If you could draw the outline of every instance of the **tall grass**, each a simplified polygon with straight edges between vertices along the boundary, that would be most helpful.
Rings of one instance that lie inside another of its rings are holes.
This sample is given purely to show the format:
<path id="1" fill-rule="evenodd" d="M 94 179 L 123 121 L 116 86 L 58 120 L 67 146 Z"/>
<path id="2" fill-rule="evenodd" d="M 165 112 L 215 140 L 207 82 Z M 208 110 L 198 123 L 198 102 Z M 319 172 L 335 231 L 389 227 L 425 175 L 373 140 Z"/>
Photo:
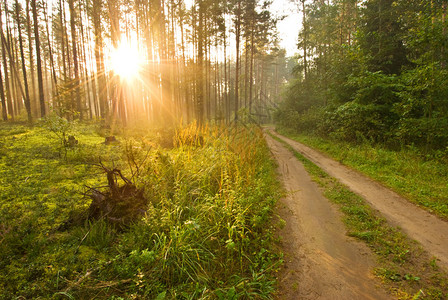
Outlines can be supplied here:
<path id="1" fill-rule="evenodd" d="M 3 242 L 0 247 L 0 298 L 19 297 L 73 297 L 79 299 L 92 298 L 197 299 L 270 298 L 274 287 L 274 272 L 280 260 L 272 247 L 273 233 L 269 223 L 273 207 L 279 195 L 279 187 L 272 162 L 261 132 L 257 129 L 214 127 L 198 127 L 193 125 L 160 134 L 147 131 L 121 137 L 124 141 L 111 152 L 124 154 L 115 161 L 145 194 L 149 204 L 143 215 L 124 230 L 119 230 L 102 220 L 94 220 L 62 230 L 55 230 L 54 221 L 47 220 L 44 214 L 34 214 L 23 208 L 23 212 L 30 214 L 30 224 L 40 219 L 49 225 L 45 227 L 19 225 L 18 233 L 9 232 L 8 228 L 14 225 L 13 219 L 2 234 Z M 29 196 L 24 190 L 13 199 L 3 199 L 0 204 L 1 218 L 7 218 L 9 211 L 2 208 Z M 51 205 L 69 215 L 75 212 L 63 202 L 64 196 L 54 192 L 61 197 L 51 201 Z M 51 173 L 75 161 L 69 150 L 67 161 L 56 161 Z M 82 178 L 94 170 L 74 169 L 74 178 Z M 85 182 L 73 182 L 70 178 L 66 180 L 80 191 Z M 86 147 L 85 151 L 92 158 L 101 151 Z M 24 129 L 30 137 L 40 134 L 34 129 Z M 43 188 L 51 189 L 52 181 L 48 181 Z M 70 201 L 85 203 L 85 199 L 76 198 Z M 172 143 L 158 142 L 172 138 Z M 84 150 L 80 150 L 79 159 Z M 91 140 L 92 133 L 87 134 Z"/>

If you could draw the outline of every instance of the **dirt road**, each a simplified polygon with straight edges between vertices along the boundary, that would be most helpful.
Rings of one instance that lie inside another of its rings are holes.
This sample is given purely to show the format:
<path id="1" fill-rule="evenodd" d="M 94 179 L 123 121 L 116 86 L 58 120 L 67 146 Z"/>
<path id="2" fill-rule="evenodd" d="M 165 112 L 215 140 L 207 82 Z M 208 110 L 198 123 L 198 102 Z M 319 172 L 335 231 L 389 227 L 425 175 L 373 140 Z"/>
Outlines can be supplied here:
<path id="1" fill-rule="evenodd" d="M 267 136 L 267 141 L 279 165 L 279 171 L 288 194 L 279 204 L 279 215 L 286 220 L 286 225 L 280 233 L 283 239 L 282 246 L 285 254 L 284 275 L 280 282 L 280 289 L 279 299 L 391 299 L 388 295 L 377 286 L 377 282 L 371 274 L 370 269 L 373 263 L 370 251 L 365 245 L 345 235 L 346 231 L 336 207 L 323 197 L 317 184 L 313 182 L 301 163 L 282 144 Z"/>
<path id="2" fill-rule="evenodd" d="M 373 208 L 378 210 L 388 221 L 392 225 L 400 227 L 409 237 L 419 242 L 428 253 L 436 257 L 440 265 L 448 270 L 448 223 L 411 203 L 402 197 L 382 185 L 326 156 L 321 153 L 295 141 L 272 132 L 273 133 L 284 140 L 296 150 L 313 162 L 331 176 L 337 179 L 351 190 L 364 198 Z"/>

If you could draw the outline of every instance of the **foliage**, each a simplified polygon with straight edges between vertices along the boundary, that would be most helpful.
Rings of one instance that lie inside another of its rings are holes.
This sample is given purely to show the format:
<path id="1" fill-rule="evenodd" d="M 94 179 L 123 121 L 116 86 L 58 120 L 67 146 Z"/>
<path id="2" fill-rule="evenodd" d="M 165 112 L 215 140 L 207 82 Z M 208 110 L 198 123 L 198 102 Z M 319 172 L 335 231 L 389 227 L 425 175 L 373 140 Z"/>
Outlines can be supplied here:
<path id="1" fill-rule="evenodd" d="M 49 131 L 57 138 L 60 143 L 60 146 L 64 149 L 66 154 L 67 149 L 69 146 L 68 139 L 70 135 L 73 135 L 75 123 L 74 121 L 71 122 L 64 118 L 59 116 L 55 113 L 51 113 L 50 115 L 43 119 L 42 123 L 41 123 L 43 127 Z"/>
<path id="2" fill-rule="evenodd" d="M 120 136 L 121 143 L 109 146 L 102 143 L 104 139 L 96 134 L 93 126 L 79 125 L 73 128 L 80 142 L 79 146 L 68 152 L 66 160 L 61 160 L 56 147 L 43 128 L 4 126 L 0 130 L 5 142 L 1 144 L 0 253 L 0 299 L 8 299 L 14 297 L 37 298 L 142 298 L 154 299 L 243 298 L 270 298 L 275 280 L 273 275 L 281 259 L 272 249 L 273 233 L 269 221 L 279 190 L 272 161 L 260 131 L 256 129 L 228 128 L 198 128 L 193 126 L 178 129 L 170 148 L 162 148 L 156 141 L 157 132 L 135 130 L 129 135 Z M 82 195 L 86 186 L 100 187 L 106 185 L 106 179 L 93 164 L 98 162 L 99 155 L 103 164 L 117 167 L 139 187 L 143 188 L 148 204 L 144 215 L 123 229 L 112 226 L 102 219 L 79 224 L 69 221 L 86 212 L 90 200 Z"/>
<path id="3" fill-rule="evenodd" d="M 303 59 L 298 60 L 296 79 L 286 86 L 285 97 L 276 114 L 276 122 L 285 128 L 293 128 L 299 132 L 314 134 L 355 143 L 375 143 L 395 149 L 413 145 L 425 153 L 444 151 L 448 146 L 448 78 L 446 52 L 447 46 L 446 4 L 439 1 L 391 1 L 379 0 L 357 1 L 343 0 L 330 3 L 314 2 L 306 6 L 307 26 L 303 28 L 300 37 L 299 49 L 308 53 L 307 75 L 304 79 L 305 65 Z"/>

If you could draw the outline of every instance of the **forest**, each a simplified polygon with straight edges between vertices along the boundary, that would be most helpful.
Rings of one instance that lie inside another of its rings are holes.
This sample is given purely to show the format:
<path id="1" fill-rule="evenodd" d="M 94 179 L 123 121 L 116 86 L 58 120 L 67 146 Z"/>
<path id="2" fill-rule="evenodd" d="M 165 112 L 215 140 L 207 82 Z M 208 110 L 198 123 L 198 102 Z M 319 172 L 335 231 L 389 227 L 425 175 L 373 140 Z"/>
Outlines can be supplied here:
<path id="1" fill-rule="evenodd" d="M 274 173 L 275 167 L 259 127 L 250 125 L 272 119 L 275 98 L 280 96 L 280 86 L 289 75 L 287 67 L 293 63 L 277 45 L 276 19 L 270 14 L 268 1 L 181 1 L 60 0 L 50 1 L 28 0 L 5 0 L 0 3 L 1 60 L 0 65 L 0 92 L 2 121 L 0 125 L 0 299 L 128 299 L 269 298 L 273 291 L 281 256 L 274 246 L 274 235 L 271 223 L 273 207 L 282 191 Z"/>
<path id="2" fill-rule="evenodd" d="M 291 300 L 311 295 L 339 295 L 341 299 L 350 299 L 349 293 L 367 287 L 352 299 L 360 299 L 370 292 L 385 299 L 446 299 L 448 297 L 448 252 L 438 246 L 448 237 L 448 52 L 447 2 L 445 0 L 292 0 L 300 16 L 296 55 L 291 57 L 281 46 L 278 25 L 287 16 L 275 14 L 274 0 L 0 0 L 0 299 L 276 299 L 291 294 Z M 321 162 L 303 154 L 307 144 L 335 160 L 328 165 L 346 165 L 375 181 L 418 211 L 414 218 L 426 221 L 435 218 L 434 224 L 415 225 L 405 232 L 361 193 L 334 177 Z M 425 240 L 436 246 L 430 249 L 414 237 L 415 226 L 425 229 Z M 352 252 L 353 240 L 364 243 L 343 266 L 341 256 Z M 310 190 L 309 209 L 296 197 Z"/>
<path id="3" fill-rule="evenodd" d="M 195 119 L 201 124 L 208 120 L 228 123 L 237 119 L 240 108 L 259 119 L 269 119 L 272 111 L 273 100 L 280 92 L 279 87 L 287 76 L 285 51 L 278 48 L 275 28 L 276 20 L 269 14 L 269 2 L 245 1 L 198 1 L 194 2 L 174 1 L 66 1 L 3 1 L 1 13 L 2 25 L 2 77 L 0 89 L 3 121 L 25 118 L 29 121 L 55 113 L 68 119 L 101 119 L 126 125 L 145 120 L 157 125 L 188 123 Z"/>
<path id="4" fill-rule="evenodd" d="M 435 150 L 446 151 L 448 145 L 447 56 L 447 1 L 399 0 L 395 1 L 375 0 L 366 1 L 342 0 L 338 1 L 301 1 L 303 22 L 298 42 L 299 52 L 299 62 L 295 68 L 295 78 L 289 83 L 282 106 L 277 112 L 276 121 L 286 127 L 300 131 L 347 141 L 377 143 L 398 149 L 403 146 L 413 146 L 426 151 Z"/>

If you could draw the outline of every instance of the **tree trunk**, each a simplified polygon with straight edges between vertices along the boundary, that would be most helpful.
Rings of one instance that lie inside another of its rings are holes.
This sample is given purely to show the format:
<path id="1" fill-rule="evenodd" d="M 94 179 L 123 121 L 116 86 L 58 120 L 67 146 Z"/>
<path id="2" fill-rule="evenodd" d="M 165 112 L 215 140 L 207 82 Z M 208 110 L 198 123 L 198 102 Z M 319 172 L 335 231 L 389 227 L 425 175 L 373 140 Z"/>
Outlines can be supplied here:
<path id="1" fill-rule="evenodd" d="M 236 49 L 236 60 L 235 81 L 235 100 L 234 105 L 235 125 L 237 125 L 238 121 L 239 98 L 239 76 L 240 58 L 240 54 L 239 56 L 240 51 L 241 19 L 241 3 L 242 2 L 238 1 L 237 16 L 236 15 L 235 27 Z"/>
<path id="2" fill-rule="evenodd" d="M 32 9 L 33 13 L 34 26 L 34 30 L 36 49 L 37 72 L 38 77 L 38 81 L 39 99 L 41 113 L 41 117 L 44 117 L 46 115 L 45 106 L 44 92 L 43 83 L 42 69 L 41 60 L 41 53 L 39 36 L 38 19 L 37 13 L 36 0 L 31 0 Z"/>
<path id="3" fill-rule="evenodd" d="M 0 94 L 2 109 L 2 116 L 4 121 L 7 121 L 8 119 L 7 112 L 7 108 L 5 96 L 4 91 L 3 78 L 1 70 L 0 71 Z"/>
<path id="4" fill-rule="evenodd" d="M 65 81 L 66 79 L 67 81 L 67 69 L 66 65 L 67 61 L 66 57 L 65 36 L 65 31 L 62 29 L 65 28 L 65 18 L 62 17 L 65 15 L 64 11 L 65 11 L 62 5 L 62 0 L 59 0 L 59 10 L 60 8 L 59 20 L 62 28 L 61 29 L 61 39 L 62 45 L 61 45 L 63 73 Z"/>
<path id="5" fill-rule="evenodd" d="M 38 115 L 38 108 L 39 104 L 36 99 L 37 92 L 36 91 L 35 76 L 35 72 L 34 65 L 35 67 L 33 52 L 32 39 L 31 26 L 32 28 L 30 17 L 30 9 L 29 4 L 30 0 L 26 0 L 26 29 L 28 38 L 29 56 L 29 66 L 30 70 L 31 86 L 30 99 L 33 115 L 37 117 Z"/>
<path id="6" fill-rule="evenodd" d="M 107 96 L 107 88 L 105 78 L 105 72 L 103 52 L 103 42 L 101 24 L 101 20 L 102 0 L 92 0 L 93 18 L 93 24 L 95 40 L 95 51 L 96 71 L 96 75 L 98 86 L 98 91 L 100 111 L 101 116 L 103 119 L 107 117 L 108 113 Z"/>
<path id="7" fill-rule="evenodd" d="M 120 37 L 120 21 L 118 13 L 117 2 L 113 0 L 108 0 L 107 2 L 108 6 L 109 16 L 111 28 L 111 35 L 112 45 L 114 49 L 117 49 Z M 122 103 L 121 94 L 119 91 L 118 80 L 114 74 L 110 79 L 110 97 L 112 100 L 112 118 L 114 122 L 117 117 L 123 117 L 125 116 L 122 111 L 123 106 L 122 108 L 121 101 Z M 126 120 L 122 119 L 123 124 L 125 124 Z"/>
<path id="8" fill-rule="evenodd" d="M 44 10 L 43 12 L 46 25 L 47 41 L 49 48 L 49 50 L 51 74 L 53 85 L 53 95 L 55 95 L 57 100 L 58 96 L 58 85 L 57 87 L 58 82 L 55 69 L 54 59 L 53 55 L 52 46 L 50 39 L 50 33 L 48 23 L 49 25 L 48 17 L 46 11 L 46 5 L 44 5 Z M 59 103 L 55 104 L 58 105 L 58 104 Z"/>
<path id="9" fill-rule="evenodd" d="M 70 26 L 72 42 L 72 49 L 74 69 L 74 77 L 75 97 L 75 101 L 77 110 L 80 114 L 80 119 L 83 120 L 83 109 L 81 99 L 80 90 L 80 86 L 79 65 L 78 61 L 77 44 L 76 42 L 77 40 L 75 22 L 76 15 L 75 14 L 74 0 L 69 0 L 70 22 Z"/>
<path id="10" fill-rule="evenodd" d="M 16 12 L 16 21 L 18 29 L 19 41 L 19 46 L 22 63 L 22 69 L 24 81 L 25 97 L 24 102 L 25 100 L 25 105 L 28 117 L 28 122 L 32 122 L 31 106 L 30 101 L 29 90 L 28 85 L 28 81 L 26 69 L 25 55 L 24 54 L 23 41 L 21 29 L 20 12 L 20 6 L 18 2 L 18 0 L 16 0 L 16 6 L 15 4 Z"/>
<path id="11" fill-rule="evenodd" d="M 249 115 L 253 114 L 252 113 L 253 92 L 253 84 L 254 80 L 253 75 L 253 66 L 255 50 L 254 39 L 255 32 L 254 31 L 254 20 L 252 21 L 251 36 L 251 49 L 250 60 L 250 71 L 249 80 L 250 78 L 249 87 Z"/>
<path id="12" fill-rule="evenodd" d="M 224 47 L 224 90 L 225 100 L 224 98 L 225 103 L 225 107 L 226 123 L 229 124 L 230 122 L 230 108 L 229 89 L 228 85 L 227 66 L 227 44 L 226 39 L 227 33 L 225 28 L 224 30 L 224 37 L 223 41 Z"/>
<path id="13" fill-rule="evenodd" d="M 306 11 L 305 0 L 301 0 L 302 4 L 303 18 L 303 22 L 302 20 L 304 34 L 303 43 L 304 63 L 304 78 L 306 82 L 308 75 L 308 71 L 307 52 L 307 46 L 308 48 L 307 41 L 308 30 L 307 25 L 307 18 Z"/>
<path id="14" fill-rule="evenodd" d="M 13 105 L 11 97 L 11 89 L 9 87 L 10 79 L 8 75 L 8 67 L 6 55 L 6 51 L 7 47 L 9 50 L 9 44 L 8 46 L 4 37 L 3 30 L 2 18 L 0 18 L 0 22 L 1 36 L 2 56 L 3 68 L 5 76 L 5 82 L 6 98 L 7 106 L 9 114 L 10 115 L 12 120 L 14 121 L 14 116 Z M 1 5 L 0 3 L 0 16 L 2 16 L 2 12 Z"/>
<path id="15" fill-rule="evenodd" d="M 197 94 L 196 107 L 197 119 L 200 127 L 203 123 L 204 98 L 204 76 L 203 72 L 204 64 L 204 48 L 203 41 L 204 37 L 203 12 L 203 0 L 199 0 L 199 17 L 198 40 L 198 53 L 198 71 Z"/>

